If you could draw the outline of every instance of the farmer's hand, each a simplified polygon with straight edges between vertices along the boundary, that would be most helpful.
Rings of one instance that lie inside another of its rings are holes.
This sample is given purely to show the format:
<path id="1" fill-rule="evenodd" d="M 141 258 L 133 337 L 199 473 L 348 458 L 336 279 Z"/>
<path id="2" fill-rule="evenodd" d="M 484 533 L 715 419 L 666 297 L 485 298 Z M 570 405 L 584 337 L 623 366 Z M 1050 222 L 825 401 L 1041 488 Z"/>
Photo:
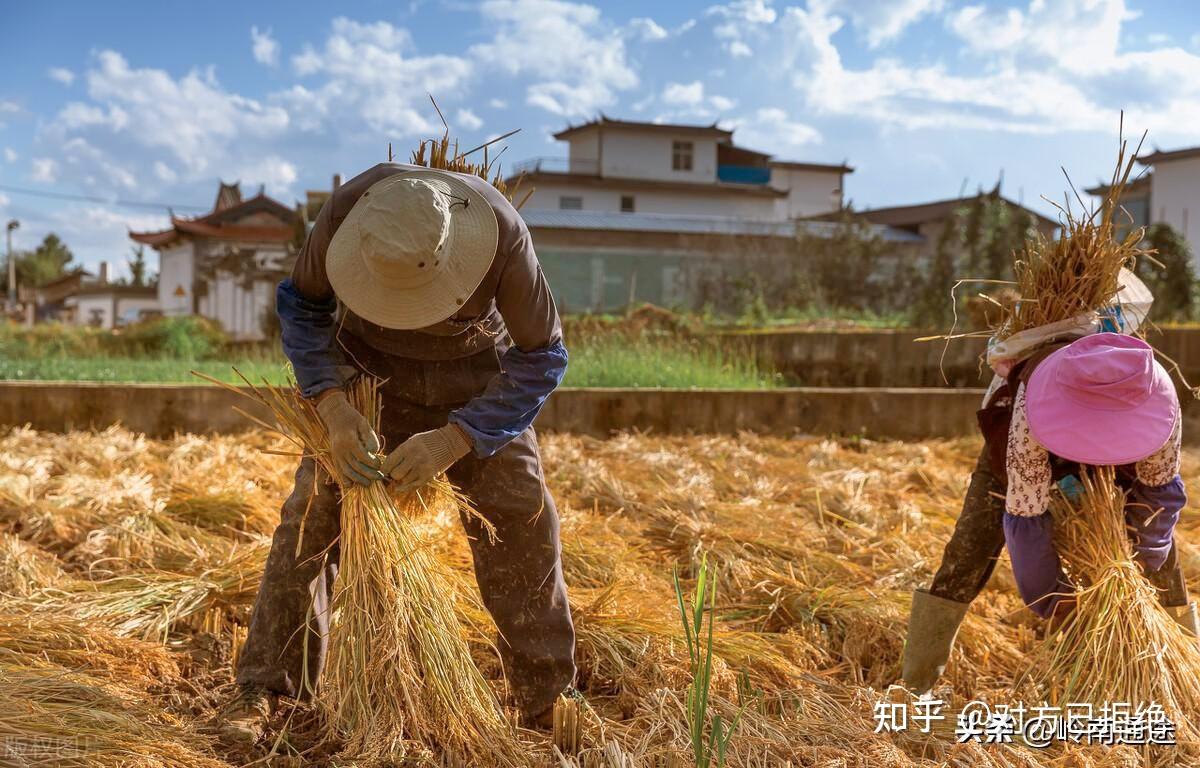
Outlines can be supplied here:
<path id="1" fill-rule="evenodd" d="M 1054 607 L 1047 625 L 1047 637 L 1054 635 L 1063 628 L 1074 617 L 1074 613 L 1077 606 L 1077 601 L 1074 596 L 1059 598 Z"/>
<path id="2" fill-rule="evenodd" d="M 471 445 L 465 433 L 452 423 L 438 429 L 415 434 L 390 453 L 383 462 L 383 472 L 396 480 L 400 491 L 406 491 L 421 487 L 449 468 L 470 451 Z"/>
<path id="3" fill-rule="evenodd" d="M 346 479 L 361 485 L 366 486 L 385 477 L 380 470 L 380 460 L 377 454 L 380 449 L 379 439 L 369 425 L 365 417 L 350 404 L 344 392 L 340 390 L 334 390 L 321 396 L 316 407 L 329 435 L 331 456 L 335 465 Z"/>

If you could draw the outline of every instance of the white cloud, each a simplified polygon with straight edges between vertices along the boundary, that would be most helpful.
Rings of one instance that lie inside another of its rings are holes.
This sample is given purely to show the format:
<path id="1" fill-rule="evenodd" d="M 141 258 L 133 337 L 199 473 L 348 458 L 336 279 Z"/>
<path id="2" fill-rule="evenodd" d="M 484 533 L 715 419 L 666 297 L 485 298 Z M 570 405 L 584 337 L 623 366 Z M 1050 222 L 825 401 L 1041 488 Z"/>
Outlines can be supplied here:
<path id="1" fill-rule="evenodd" d="M 224 157 L 241 142 L 277 137 L 287 129 L 290 120 L 285 110 L 227 91 L 218 83 L 212 69 L 205 72 L 192 71 L 177 80 L 159 69 L 135 69 L 117 52 L 103 51 L 96 55 L 96 66 L 87 70 L 86 77 L 91 105 L 73 103 L 64 108 L 51 124 L 51 131 L 61 134 L 90 130 L 104 130 L 120 135 L 124 141 L 169 153 L 184 167 L 196 174 L 204 173 L 216 159 Z"/>
<path id="2" fill-rule="evenodd" d="M 631 19 L 628 26 L 642 41 L 658 41 L 668 38 L 669 32 L 652 19 L 644 17 L 639 17 Z"/>
<path id="3" fill-rule="evenodd" d="M 13 148 L 9 147 L 5 147 L 3 153 L 5 160 L 9 163 L 15 163 L 18 158 L 18 154 Z"/>
<path id="4" fill-rule="evenodd" d="M 1123 0 L 1034 0 L 1027 11 L 990 11 L 978 6 L 961 7 L 947 19 L 948 28 L 966 44 L 966 50 L 984 64 L 976 72 L 964 66 L 953 72 L 941 64 L 911 64 L 895 58 L 880 58 L 859 69 L 847 68 L 833 39 L 845 20 L 831 11 L 831 0 L 809 0 L 806 8 L 789 7 L 775 27 L 778 57 L 771 65 L 789 74 L 809 107 L 818 114 L 851 116 L 908 128 L 935 127 L 1046 133 L 1066 130 L 1115 131 L 1119 109 L 1126 108 L 1126 125 L 1177 134 L 1200 121 L 1200 58 L 1176 48 L 1139 52 L 1120 52 L 1117 46 L 1122 22 L 1130 17 Z"/>
<path id="5" fill-rule="evenodd" d="M 36 182 L 51 183 L 56 182 L 58 170 L 58 165 L 56 161 L 50 158 L 34 158 L 31 163 L 31 168 L 30 179 Z"/>
<path id="6" fill-rule="evenodd" d="M 344 18 L 333 20 L 331 31 L 322 50 L 307 48 L 292 60 L 295 71 L 302 76 L 325 75 L 325 81 L 312 89 L 298 85 L 276 96 L 275 100 L 286 107 L 301 120 L 301 128 L 312 130 L 332 120 L 341 120 L 360 131 L 364 122 L 371 131 L 394 138 L 417 135 L 441 129 L 429 108 L 426 93 L 449 94 L 461 91 L 472 71 L 471 63 L 463 58 L 446 55 L 417 56 L 409 31 L 384 22 L 365 24 Z"/>
<path id="7" fill-rule="evenodd" d="M 274 67 L 278 66 L 280 55 L 280 45 L 274 38 L 270 29 L 260 32 L 256 25 L 251 27 L 252 52 L 255 60 L 267 66 Z"/>
<path id="8" fill-rule="evenodd" d="M 4 100 L 0 99 L 0 118 L 7 114 L 18 114 L 20 111 L 20 107 L 14 102 Z M 0 128 L 4 128 L 6 124 L 3 119 L 0 119 Z"/>
<path id="9" fill-rule="evenodd" d="M 531 75 L 536 79 L 526 89 L 527 103 L 565 117 L 587 115 L 616 102 L 616 92 L 635 88 L 638 83 L 637 75 L 627 60 L 624 42 L 620 34 L 604 22 L 597 7 L 553 0 L 488 0 L 480 6 L 484 19 L 494 31 L 492 41 L 472 47 L 471 53 L 486 66 L 512 76 Z"/>
<path id="10" fill-rule="evenodd" d="M 757 109 L 751 116 L 733 121 L 732 126 L 736 132 L 737 143 L 774 154 L 783 150 L 793 150 L 821 142 L 822 137 L 819 131 L 807 124 L 792 120 L 783 109 L 771 107 Z"/>
<path id="11" fill-rule="evenodd" d="M 747 40 L 761 38 L 765 30 L 775 23 L 778 16 L 770 0 L 734 0 L 728 4 L 712 6 L 705 11 L 706 16 L 719 20 L 712 31 L 726 51 L 735 58 L 743 58 L 751 56 L 754 52 Z"/>
<path id="12" fill-rule="evenodd" d="M 137 179 L 130 170 L 103 151 L 81 137 L 74 137 L 64 141 L 59 150 L 59 154 L 65 164 L 71 167 L 70 178 L 83 180 L 88 186 L 109 189 L 116 187 L 131 190 L 137 188 Z"/>
<path id="13" fill-rule="evenodd" d="M 945 0 L 832 0 L 828 7 L 832 11 L 845 13 L 850 17 L 855 27 L 862 32 L 870 48 L 876 48 L 899 37 L 908 27 L 925 16 L 940 12 L 945 4 Z"/>
<path id="14" fill-rule="evenodd" d="M 10 198 L 5 194 L 0 192 L 0 209 L 5 208 L 10 204 Z"/>
<path id="15" fill-rule="evenodd" d="M 506 109 L 508 105 L 506 101 L 502 99 L 498 98 L 493 98 L 488 101 L 490 108 L 501 110 Z"/>
<path id="16" fill-rule="evenodd" d="M 719 95 L 714 95 L 709 98 L 710 103 L 717 111 L 726 111 L 733 108 L 736 104 L 736 101 L 727 97 Z"/>
<path id="17" fill-rule="evenodd" d="M 162 161 L 156 161 L 153 166 L 154 173 L 157 178 L 165 183 L 173 183 L 177 178 L 177 174 L 172 168 Z"/>
<path id="18" fill-rule="evenodd" d="M 47 72 L 47 76 L 51 79 L 56 81 L 64 85 L 69 86 L 75 81 L 75 75 L 71 70 L 60 67 L 52 67 Z"/>
<path id="19" fill-rule="evenodd" d="M 476 130 L 483 126 L 483 120 L 470 110 L 465 108 L 460 108 L 456 114 L 456 119 L 457 127 L 470 131 Z"/>
<path id="20" fill-rule="evenodd" d="M 297 169 L 293 164 L 275 155 L 266 157 L 245 163 L 232 165 L 220 175 L 224 177 L 237 178 L 249 186 L 264 185 L 268 194 L 279 196 L 285 196 L 290 193 L 298 177 Z"/>
<path id="21" fill-rule="evenodd" d="M 699 106 L 704 100 L 704 86 L 701 81 L 697 80 L 690 83 L 669 83 L 664 89 L 662 95 L 663 102 L 670 105 L 683 106 Z"/>

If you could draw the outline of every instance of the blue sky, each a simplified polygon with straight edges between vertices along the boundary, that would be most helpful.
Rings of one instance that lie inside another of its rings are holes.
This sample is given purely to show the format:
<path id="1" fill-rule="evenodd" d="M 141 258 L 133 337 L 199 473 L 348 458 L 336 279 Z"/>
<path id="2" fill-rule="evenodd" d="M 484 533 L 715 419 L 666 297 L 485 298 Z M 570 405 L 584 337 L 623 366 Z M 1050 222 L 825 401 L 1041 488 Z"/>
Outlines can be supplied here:
<path id="1" fill-rule="evenodd" d="M 509 161 L 566 154 L 550 133 L 600 113 L 629 119 L 713 122 L 736 128 L 735 141 L 786 159 L 851 163 L 846 195 L 859 207 L 919 202 L 991 185 L 1003 173 L 1005 192 L 1050 213 L 1042 195 L 1060 200 L 1066 189 L 1060 165 L 1083 187 L 1109 172 L 1116 153 L 1118 112 L 1125 108 L 1127 134 L 1149 130 L 1148 146 L 1175 147 L 1200 144 L 1200 3 L 1157 0 L 1031 0 L 975 3 L 946 0 L 736 0 L 724 3 L 519 0 L 304 3 L 224 2 L 33 3 L 0 1 L 0 186 L 175 205 L 180 215 L 210 205 L 218 179 L 240 180 L 250 193 L 260 184 L 286 202 L 385 159 L 388 140 L 401 156 L 438 127 L 426 94 L 434 93 L 457 134 L 468 144 L 520 127 L 505 156 Z M 18 247 L 31 247 L 48 231 L 57 231 L 89 266 L 104 258 L 122 264 L 128 252 L 127 230 L 165 225 L 165 209 L 39 198 L 0 188 L 0 218 L 19 217 Z"/>

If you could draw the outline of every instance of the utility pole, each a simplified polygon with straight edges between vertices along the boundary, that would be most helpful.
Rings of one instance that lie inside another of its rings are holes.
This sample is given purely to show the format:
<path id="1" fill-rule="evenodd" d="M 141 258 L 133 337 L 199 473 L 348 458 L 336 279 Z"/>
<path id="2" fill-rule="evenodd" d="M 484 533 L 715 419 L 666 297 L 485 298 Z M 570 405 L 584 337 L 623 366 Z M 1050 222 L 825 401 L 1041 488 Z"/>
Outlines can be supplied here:
<path id="1" fill-rule="evenodd" d="M 16 281 L 16 267 L 12 249 L 12 232 L 19 227 L 19 220 L 13 219 L 8 221 L 6 228 L 6 253 L 8 276 L 8 288 L 7 295 L 6 310 L 10 312 L 15 310 L 17 298 Z"/>

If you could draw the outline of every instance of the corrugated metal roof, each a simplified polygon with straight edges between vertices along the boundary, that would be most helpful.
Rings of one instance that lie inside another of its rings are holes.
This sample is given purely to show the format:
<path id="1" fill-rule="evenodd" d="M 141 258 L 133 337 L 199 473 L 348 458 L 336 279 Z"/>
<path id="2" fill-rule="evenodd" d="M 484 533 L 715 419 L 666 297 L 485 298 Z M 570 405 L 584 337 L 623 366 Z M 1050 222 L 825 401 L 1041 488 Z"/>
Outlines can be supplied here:
<path id="1" fill-rule="evenodd" d="M 811 235 L 831 237 L 838 225 L 834 222 L 805 220 L 797 222 L 752 220 L 739 218 L 637 213 L 615 213 L 594 211 L 544 210 L 522 210 L 521 214 L 528 227 L 565 229 L 751 236 L 780 237 L 795 237 L 798 225 L 804 227 Z M 871 225 L 872 230 L 887 242 L 923 243 L 922 236 L 910 232 L 882 225 Z"/>

